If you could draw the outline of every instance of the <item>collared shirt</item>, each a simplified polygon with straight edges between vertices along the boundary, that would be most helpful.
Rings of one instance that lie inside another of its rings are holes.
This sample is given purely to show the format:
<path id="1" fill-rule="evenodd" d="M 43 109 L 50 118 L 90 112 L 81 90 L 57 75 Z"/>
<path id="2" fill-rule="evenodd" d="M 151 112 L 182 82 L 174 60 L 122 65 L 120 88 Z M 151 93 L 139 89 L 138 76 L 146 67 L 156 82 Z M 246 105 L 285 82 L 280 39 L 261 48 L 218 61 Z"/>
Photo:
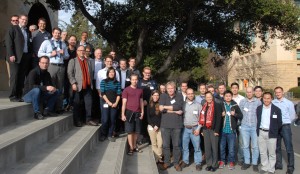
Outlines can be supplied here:
<path id="1" fill-rule="evenodd" d="M 100 89 L 100 85 L 101 81 L 107 78 L 107 71 L 108 67 L 107 69 L 106 67 L 98 71 L 97 75 L 96 84 L 96 89 Z M 121 82 L 120 81 L 120 77 L 118 71 L 114 71 L 116 72 L 116 77 L 117 81 Z"/>
<path id="2" fill-rule="evenodd" d="M 271 105 L 270 105 L 267 107 L 264 105 L 263 104 L 262 113 L 260 127 L 261 128 L 269 130 L 270 124 L 270 119 L 271 109 Z"/>
<path id="3" fill-rule="evenodd" d="M 124 89 L 125 88 L 125 84 L 127 79 L 126 80 L 126 75 L 127 69 L 124 70 L 120 69 L 121 75 L 121 80 L 122 78 L 121 83 L 121 89 Z"/>
<path id="4" fill-rule="evenodd" d="M 205 98 L 205 96 L 204 96 L 199 95 L 195 97 L 195 101 L 200 104 L 202 105 L 202 100 L 206 99 Z"/>
<path id="5" fill-rule="evenodd" d="M 94 76 L 94 80 L 98 79 L 97 78 L 97 75 L 99 71 L 99 70 L 103 69 L 103 62 L 101 58 L 100 60 L 95 58 L 95 65 Z"/>
<path id="6" fill-rule="evenodd" d="M 224 102 L 225 110 L 225 115 L 226 113 L 225 118 L 225 119 L 222 132 L 225 133 L 232 133 L 231 124 L 231 119 L 230 121 L 231 117 L 231 113 L 230 115 L 231 108 L 231 104 L 226 104 L 228 103 Z"/>
<path id="7" fill-rule="evenodd" d="M 198 124 L 199 120 L 200 113 L 202 108 L 202 106 L 194 100 L 192 101 L 188 101 L 188 99 L 185 103 L 184 110 L 184 125 L 187 126 L 193 126 L 198 125 L 197 130 L 200 130 L 201 126 L 201 125 Z"/>
<path id="8" fill-rule="evenodd" d="M 52 38 L 51 40 L 47 40 L 43 41 L 42 45 L 41 45 L 39 50 L 38 53 L 38 57 L 46 56 L 50 58 L 50 63 L 54 63 L 61 64 L 65 63 L 62 61 L 69 58 L 68 49 L 68 48 L 64 42 L 59 41 L 54 41 Z M 58 54 L 56 56 L 52 57 L 51 58 L 51 54 L 54 49 L 55 52 L 56 50 Z M 58 53 L 61 49 L 64 51 L 64 55 L 63 53 L 62 55 Z M 53 49 L 52 43 L 53 42 L 54 47 Z M 60 44 L 61 46 L 63 48 L 60 48 Z M 59 43 L 61 42 L 61 44 Z"/>
<path id="9" fill-rule="evenodd" d="M 238 96 L 232 99 L 239 105 L 240 101 L 245 98 L 246 97 L 244 97 L 239 94 L 238 95 Z"/>
<path id="10" fill-rule="evenodd" d="M 33 52 L 37 55 L 40 47 L 43 41 L 51 39 L 51 34 L 49 32 L 45 31 L 43 32 L 39 30 L 37 30 L 33 32 L 32 35 Z"/>
<path id="11" fill-rule="evenodd" d="M 186 101 L 186 94 L 182 92 L 181 91 L 183 98 L 183 100 Z"/>
<path id="12" fill-rule="evenodd" d="M 262 104 L 260 100 L 255 98 L 250 99 L 246 98 L 242 100 L 241 101 L 239 105 L 239 106 L 243 114 L 242 125 L 246 125 L 250 127 L 256 127 L 257 125 L 257 118 L 256 111 L 257 107 L 261 105 Z"/>
<path id="13" fill-rule="evenodd" d="M 273 104 L 281 109 L 282 115 L 282 123 L 285 124 L 290 124 L 295 118 L 296 113 L 294 108 L 294 104 L 289 100 L 285 98 L 282 98 L 282 100 L 274 99 L 272 102 Z"/>
<path id="14" fill-rule="evenodd" d="M 24 53 L 28 53 L 28 43 L 27 45 L 28 36 L 25 28 L 20 26 L 19 24 L 21 30 L 24 37 L 24 46 L 23 51 Z"/>

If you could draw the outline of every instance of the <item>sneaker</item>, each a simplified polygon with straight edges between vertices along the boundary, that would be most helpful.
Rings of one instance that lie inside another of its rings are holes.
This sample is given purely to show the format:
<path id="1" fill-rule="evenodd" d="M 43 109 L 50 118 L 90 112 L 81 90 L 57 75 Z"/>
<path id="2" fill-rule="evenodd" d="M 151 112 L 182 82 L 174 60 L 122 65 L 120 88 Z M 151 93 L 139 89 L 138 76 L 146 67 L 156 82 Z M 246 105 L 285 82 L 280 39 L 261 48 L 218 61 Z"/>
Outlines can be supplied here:
<path id="1" fill-rule="evenodd" d="M 34 114 L 34 118 L 38 120 L 42 120 L 46 118 L 39 112 L 38 112 Z"/>
<path id="2" fill-rule="evenodd" d="M 226 164 L 222 161 L 220 161 L 219 164 L 219 169 L 223 169 L 225 165 Z"/>
<path id="3" fill-rule="evenodd" d="M 182 169 L 180 165 L 179 164 L 174 166 L 176 171 L 178 172 L 182 171 Z"/>
<path id="4" fill-rule="evenodd" d="M 233 170 L 235 167 L 234 168 L 234 163 L 232 162 L 230 162 L 228 166 L 229 170 Z"/>
<path id="5" fill-rule="evenodd" d="M 246 170 L 252 165 L 244 163 L 241 168 L 241 170 Z"/>
<path id="6" fill-rule="evenodd" d="M 202 170 L 202 166 L 203 165 L 199 164 L 197 165 L 196 166 L 196 171 L 201 171 Z"/>
<path id="7" fill-rule="evenodd" d="M 253 165 L 253 171 L 255 172 L 259 172 L 258 165 Z"/>
<path id="8" fill-rule="evenodd" d="M 183 168 L 188 167 L 188 166 L 189 165 L 184 162 L 183 161 L 180 165 L 182 169 Z"/>
<path id="9" fill-rule="evenodd" d="M 108 137 L 108 140 L 111 142 L 115 142 L 117 140 L 113 137 Z"/>

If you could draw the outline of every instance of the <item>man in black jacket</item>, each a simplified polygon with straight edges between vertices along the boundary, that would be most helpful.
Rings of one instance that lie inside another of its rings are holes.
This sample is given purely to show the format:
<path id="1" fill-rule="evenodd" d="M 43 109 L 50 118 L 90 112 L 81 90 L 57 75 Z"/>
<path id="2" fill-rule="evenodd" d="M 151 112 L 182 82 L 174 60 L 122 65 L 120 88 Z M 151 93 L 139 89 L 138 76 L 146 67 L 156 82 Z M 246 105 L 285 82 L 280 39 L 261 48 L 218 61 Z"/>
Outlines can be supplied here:
<path id="1" fill-rule="evenodd" d="M 58 95 L 58 92 L 54 86 L 53 86 L 50 74 L 47 70 L 47 69 L 49 65 L 49 58 L 45 56 L 44 56 L 39 59 L 39 66 L 30 71 L 30 72 L 26 80 L 24 90 L 24 94 L 25 94 L 23 98 L 25 102 L 32 103 L 34 111 L 34 118 L 39 119 L 37 120 L 44 119 L 44 116 L 56 116 L 53 112 L 55 103 Z M 44 103 L 45 101 L 46 103 L 45 107 L 46 106 L 44 110 L 44 115 L 41 114 L 40 109 L 40 101 Z"/>

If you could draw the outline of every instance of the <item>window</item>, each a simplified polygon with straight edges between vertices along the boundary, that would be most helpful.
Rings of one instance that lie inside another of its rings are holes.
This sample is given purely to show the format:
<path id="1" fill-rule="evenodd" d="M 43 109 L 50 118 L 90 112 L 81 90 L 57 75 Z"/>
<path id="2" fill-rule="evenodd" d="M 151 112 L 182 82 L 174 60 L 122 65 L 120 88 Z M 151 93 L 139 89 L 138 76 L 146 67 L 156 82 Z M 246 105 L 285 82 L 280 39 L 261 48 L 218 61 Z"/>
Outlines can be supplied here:
<path id="1" fill-rule="evenodd" d="M 297 49 L 297 60 L 300 60 L 300 49 Z"/>
<path id="2" fill-rule="evenodd" d="M 300 85 L 300 77 L 298 77 L 298 88 Z"/>

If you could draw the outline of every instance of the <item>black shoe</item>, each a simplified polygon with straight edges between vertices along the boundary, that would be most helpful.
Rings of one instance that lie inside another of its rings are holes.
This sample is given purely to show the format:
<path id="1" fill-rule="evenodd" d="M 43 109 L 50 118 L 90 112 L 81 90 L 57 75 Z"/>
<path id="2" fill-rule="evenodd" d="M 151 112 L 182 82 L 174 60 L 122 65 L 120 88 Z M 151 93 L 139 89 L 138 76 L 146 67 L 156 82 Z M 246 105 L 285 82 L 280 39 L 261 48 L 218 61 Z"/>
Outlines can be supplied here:
<path id="1" fill-rule="evenodd" d="M 242 161 L 238 161 L 238 165 L 243 166 L 244 162 Z"/>
<path id="2" fill-rule="evenodd" d="M 80 122 L 73 124 L 77 127 L 82 127 L 84 125 Z"/>
<path id="3" fill-rule="evenodd" d="M 139 145 L 143 145 L 143 142 L 142 141 L 138 141 L 137 144 Z"/>
<path id="4" fill-rule="evenodd" d="M 43 115 L 39 112 L 38 112 L 34 114 L 34 118 L 38 120 L 42 120 L 45 119 Z"/>
<path id="5" fill-rule="evenodd" d="M 12 97 L 11 99 L 10 97 L 10 102 L 24 102 L 24 100 L 20 98 Z"/>
<path id="6" fill-rule="evenodd" d="M 255 172 L 259 172 L 258 165 L 253 165 L 253 171 Z"/>
<path id="7" fill-rule="evenodd" d="M 45 108 L 43 114 L 45 117 L 54 117 L 58 116 L 55 112 L 51 112 L 48 108 Z"/>
<path id="8" fill-rule="evenodd" d="M 288 169 L 286 173 L 287 174 L 293 174 L 293 170 Z"/>
<path id="9" fill-rule="evenodd" d="M 58 110 L 57 109 L 56 114 L 61 115 L 64 113 L 64 110 Z"/>
<path id="10" fill-rule="evenodd" d="M 212 167 L 210 166 L 209 166 L 204 169 L 207 171 L 211 171 Z"/>
<path id="11" fill-rule="evenodd" d="M 241 170 L 245 170 L 249 168 L 251 165 L 250 164 L 246 164 L 244 163 L 241 168 Z"/>
<path id="12" fill-rule="evenodd" d="M 275 164 L 275 170 L 282 170 L 284 168 L 281 166 L 276 166 Z"/>
<path id="13" fill-rule="evenodd" d="M 105 141 L 106 137 L 102 135 L 101 135 L 99 139 L 101 142 Z"/>
<path id="14" fill-rule="evenodd" d="M 197 165 L 196 166 L 196 171 L 201 171 L 202 170 L 202 166 L 203 165 L 199 164 Z"/>
<path id="15" fill-rule="evenodd" d="M 212 167 L 210 171 L 213 172 L 215 172 L 217 169 L 217 167 Z"/>

